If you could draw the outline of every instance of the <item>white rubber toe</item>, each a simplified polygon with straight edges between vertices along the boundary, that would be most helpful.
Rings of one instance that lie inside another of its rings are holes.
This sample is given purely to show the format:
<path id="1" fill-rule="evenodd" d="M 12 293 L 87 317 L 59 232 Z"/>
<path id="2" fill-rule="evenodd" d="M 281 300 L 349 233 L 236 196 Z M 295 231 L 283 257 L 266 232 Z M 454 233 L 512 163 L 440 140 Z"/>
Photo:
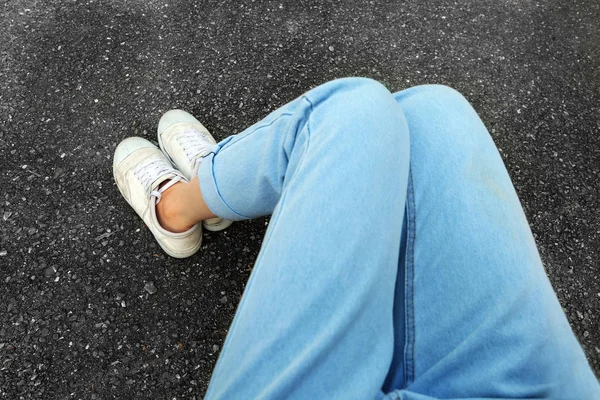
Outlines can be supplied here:
<path id="1" fill-rule="evenodd" d="M 113 170 L 118 165 L 131 154 L 138 149 L 147 147 L 152 148 L 156 148 L 156 146 L 147 140 L 139 137 L 130 137 L 125 139 L 119 144 L 115 150 L 113 161 Z"/>
<path id="2" fill-rule="evenodd" d="M 187 122 L 188 123 L 201 124 L 195 117 L 188 113 L 182 110 L 175 109 L 167 112 L 162 116 L 159 122 L 158 127 L 158 134 L 159 138 L 168 128 L 170 126 L 177 123 Z"/>

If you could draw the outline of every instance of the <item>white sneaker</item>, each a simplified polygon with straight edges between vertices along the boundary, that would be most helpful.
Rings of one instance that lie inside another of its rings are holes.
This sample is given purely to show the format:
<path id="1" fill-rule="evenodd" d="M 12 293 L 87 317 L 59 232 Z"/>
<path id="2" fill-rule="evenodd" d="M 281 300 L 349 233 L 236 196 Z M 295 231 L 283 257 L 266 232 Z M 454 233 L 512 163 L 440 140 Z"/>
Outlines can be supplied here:
<path id="1" fill-rule="evenodd" d="M 188 180 L 192 180 L 197 174 L 198 168 L 203 157 L 207 155 L 216 142 L 208 131 L 197 119 L 187 112 L 180 110 L 170 110 L 161 117 L 158 126 L 158 141 L 161 149 Z M 214 218 L 203 221 L 204 228 L 210 231 L 219 231 L 224 229 L 231 225 L 232 221 L 219 218 Z"/>
<path id="2" fill-rule="evenodd" d="M 131 137 L 122 141 L 116 148 L 113 163 L 113 175 L 121 194 L 143 220 L 154 236 L 163 250 L 168 254 L 177 258 L 183 258 L 191 256 L 199 250 L 202 240 L 202 224 L 197 224 L 187 231 L 180 233 L 174 233 L 166 230 L 159 224 L 156 214 L 156 205 L 160 200 L 162 193 L 174 184 L 180 181 L 187 182 L 181 172 L 176 170 L 162 152 L 150 142 L 142 138 L 136 137 Z M 160 188 L 161 183 L 171 180 Z"/>

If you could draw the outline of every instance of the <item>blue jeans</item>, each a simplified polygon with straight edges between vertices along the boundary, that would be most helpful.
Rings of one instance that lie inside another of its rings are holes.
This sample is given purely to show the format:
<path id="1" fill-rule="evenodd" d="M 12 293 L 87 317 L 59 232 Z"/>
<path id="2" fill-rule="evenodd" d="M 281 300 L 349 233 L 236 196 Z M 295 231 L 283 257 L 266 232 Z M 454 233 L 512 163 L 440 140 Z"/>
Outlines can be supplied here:
<path id="1" fill-rule="evenodd" d="M 206 399 L 326 399 L 534 398 L 579 399 L 600 398 L 600 387 L 565 317 L 545 273 L 525 215 L 497 149 L 478 115 L 460 93 L 443 86 L 419 86 L 393 95 L 380 84 L 367 78 L 347 78 L 320 85 L 243 132 L 220 142 L 199 166 L 199 182 L 207 205 L 218 216 L 236 221 L 272 214 L 264 242 L 211 379 Z"/>

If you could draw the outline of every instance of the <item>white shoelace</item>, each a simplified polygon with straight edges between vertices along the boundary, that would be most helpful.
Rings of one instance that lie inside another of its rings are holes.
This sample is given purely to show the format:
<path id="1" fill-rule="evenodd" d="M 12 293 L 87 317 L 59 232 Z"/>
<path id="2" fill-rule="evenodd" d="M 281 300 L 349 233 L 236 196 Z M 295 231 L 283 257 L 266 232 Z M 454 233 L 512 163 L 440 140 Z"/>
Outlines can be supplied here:
<path id="1" fill-rule="evenodd" d="M 198 131 L 193 129 L 189 129 L 178 134 L 176 138 L 177 141 L 183 149 L 189 161 L 194 163 L 193 169 L 197 170 L 202 159 L 202 157 L 196 157 L 200 154 L 207 154 L 213 144 L 201 133 Z"/>
<path id="2" fill-rule="evenodd" d="M 156 204 L 158 204 L 162 196 L 162 193 L 176 183 L 182 180 L 183 177 L 180 172 L 174 169 L 161 158 L 152 158 L 143 162 L 142 162 L 135 167 L 133 171 L 134 174 L 146 190 L 147 192 L 159 176 L 169 173 L 174 175 L 168 183 L 158 189 L 152 190 L 150 193 L 150 197 L 156 197 Z"/>

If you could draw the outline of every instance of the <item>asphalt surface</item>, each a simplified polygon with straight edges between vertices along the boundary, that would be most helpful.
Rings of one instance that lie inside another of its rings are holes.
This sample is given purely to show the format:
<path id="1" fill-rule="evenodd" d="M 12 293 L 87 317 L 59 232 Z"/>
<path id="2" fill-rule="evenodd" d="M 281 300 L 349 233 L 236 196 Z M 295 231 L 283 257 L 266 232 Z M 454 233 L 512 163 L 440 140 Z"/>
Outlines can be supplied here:
<path id="1" fill-rule="evenodd" d="M 313 86 L 341 76 L 368 76 L 382 81 L 392 92 L 422 83 L 442 83 L 458 89 L 472 102 L 496 141 L 522 201 L 551 281 L 596 374 L 600 374 L 600 107 L 600 4 L 597 0 L 447 1 L 285 1 L 76 1 L 0 0 L 0 267 L 0 399 L 202 398 L 259 247 L 267 219 L 238 223 L 219 235 L 206 233 L 200 253 L 186 260 L 168 258 L 119 194 L 112 180 L 112 154 L 119 141 L 134 134 L 154 140 L 157 121 L 168 108 L 183 108 L 197 115 L 219 140 L 236 133 Z"/>

